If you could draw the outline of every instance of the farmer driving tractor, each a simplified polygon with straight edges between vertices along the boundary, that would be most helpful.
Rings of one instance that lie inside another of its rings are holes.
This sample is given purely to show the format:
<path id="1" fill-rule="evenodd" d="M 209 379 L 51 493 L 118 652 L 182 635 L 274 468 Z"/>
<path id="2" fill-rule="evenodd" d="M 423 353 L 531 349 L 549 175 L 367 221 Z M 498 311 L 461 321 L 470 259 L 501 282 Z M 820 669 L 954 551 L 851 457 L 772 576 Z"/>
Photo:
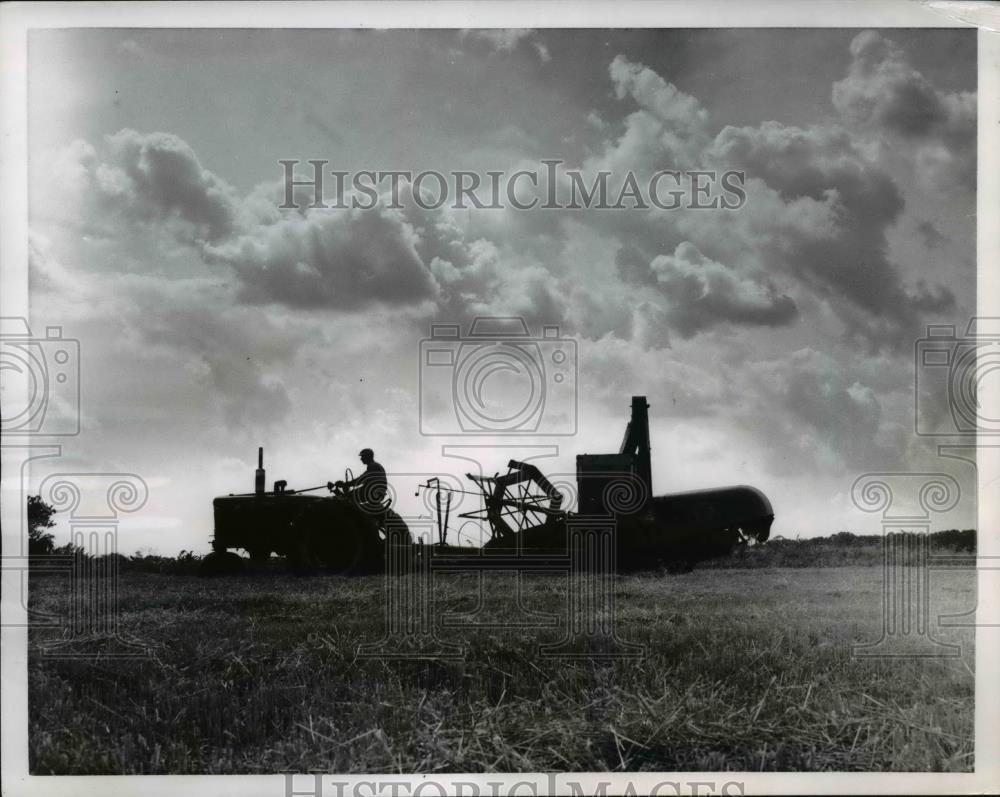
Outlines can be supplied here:
<path id="1" fill-rule="evenodd" d="M 328 489 L 348 495 L 354 500 L 362 511 L 374 516 L 381 516 L 388 506 L 386 501 L 388 488 L 385 468 L 374 459 L 374 451 L 369 448 L 363 448 L 359 454 L 361 461 L 366 467 L 365 471 L 355 478 L 327 483 Z"/>

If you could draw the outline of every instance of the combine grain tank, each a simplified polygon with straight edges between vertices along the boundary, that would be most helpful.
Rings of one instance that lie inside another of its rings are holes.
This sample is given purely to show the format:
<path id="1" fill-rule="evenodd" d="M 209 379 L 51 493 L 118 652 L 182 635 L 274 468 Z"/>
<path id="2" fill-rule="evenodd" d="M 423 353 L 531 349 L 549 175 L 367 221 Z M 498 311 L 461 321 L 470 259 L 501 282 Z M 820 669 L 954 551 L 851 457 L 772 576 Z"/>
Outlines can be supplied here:
<path id="1" fill-rule="evenodd" d="M 617 567 L 623 571 L 659 567 L 678 570 L 690 569 L 696 562 L 729 554 L 737 545 L 767 541 L 774 515 L 770 502 L 759 489 L 742 485 L 655 496 L 652 491 L 648 404 L 644 396 L 632 397 L 631 414 L 619 452 L 606 454 L 584 454 L 577 456 L 577 516 L 614 521 Z M 566 521 L 574 517 L 562 509 L 563 498 L 534 466 L 512 460 L 505 475 L 485 479 L 468 474 L 482 494 L 484 509 L 460 516 L 487 521 L 493 534 L 485 547 L 489 552 L 512 554 L 520 552 L 558 555 L 565 550 L 567 535 Z"/>

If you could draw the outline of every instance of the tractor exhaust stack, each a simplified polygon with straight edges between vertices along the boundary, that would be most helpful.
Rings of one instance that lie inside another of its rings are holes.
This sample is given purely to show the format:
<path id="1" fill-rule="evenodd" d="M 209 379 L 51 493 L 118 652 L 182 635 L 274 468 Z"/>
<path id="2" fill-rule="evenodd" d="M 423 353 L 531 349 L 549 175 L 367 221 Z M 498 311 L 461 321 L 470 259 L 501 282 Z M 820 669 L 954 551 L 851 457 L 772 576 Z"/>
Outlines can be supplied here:
<path id="1" fill-rule="evenodd" d="M 258 466 L 255 472 L 255 493 L 261 495 L 265 493 L 266 487 L 266 473 L 263 464 L 263 447 L 258 447 Z"/>

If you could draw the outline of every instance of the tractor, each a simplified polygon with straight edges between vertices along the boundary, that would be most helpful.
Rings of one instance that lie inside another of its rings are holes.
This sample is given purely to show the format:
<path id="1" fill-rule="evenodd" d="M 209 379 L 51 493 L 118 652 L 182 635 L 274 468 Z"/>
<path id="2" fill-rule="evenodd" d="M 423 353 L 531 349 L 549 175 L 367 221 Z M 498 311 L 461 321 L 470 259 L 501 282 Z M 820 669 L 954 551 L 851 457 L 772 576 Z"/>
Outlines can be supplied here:
<path id="1" fill-rule="evenodd" d="M 355 574 L 375 572 L 382 566 L 385 543 L 413 544 L 408 527 L 387 501 L 377 508 L 361 502 L 341 488 L 334 487 L 331 495 L 311 495 L 314 490 L 326 489 L 326 485 L 297 491 L 288 489 L 286 480 L 275 481 L 272 492 L 266 491 L 263 448 L 259 448 L 254 493 L 230 495 L 214 499 L 215 534 L 212 543 L 212 552 L 202 561 L 202 572 L 207 575 L 239 572 L 244 568 L 245 560 L 229 549 L 245 549 L 252 563 L 269 559 L 273 553 L 285 557 L 295 572 L 306 573 L 321 570 L 332 573 Z"/>

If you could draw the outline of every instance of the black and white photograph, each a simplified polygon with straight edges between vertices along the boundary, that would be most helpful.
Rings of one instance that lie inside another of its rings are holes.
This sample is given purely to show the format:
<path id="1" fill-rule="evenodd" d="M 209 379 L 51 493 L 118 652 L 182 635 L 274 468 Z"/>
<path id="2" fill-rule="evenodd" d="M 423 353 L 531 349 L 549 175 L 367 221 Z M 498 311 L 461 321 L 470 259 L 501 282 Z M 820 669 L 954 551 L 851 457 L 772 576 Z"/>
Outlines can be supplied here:
<path id="1" fill-rule="evenodd" d="M 206 3 L 187 19 L 180 3 L 16 3 L 0 9 L 3 105 L 0 374 L 3 541 L 2 765 L 5 793 L 347 795 L 982 793 L 1000 788 L 1000 703 L 997 699 L 1000 438 L 999 11 L 987 4 L 813 3 Z"/>

